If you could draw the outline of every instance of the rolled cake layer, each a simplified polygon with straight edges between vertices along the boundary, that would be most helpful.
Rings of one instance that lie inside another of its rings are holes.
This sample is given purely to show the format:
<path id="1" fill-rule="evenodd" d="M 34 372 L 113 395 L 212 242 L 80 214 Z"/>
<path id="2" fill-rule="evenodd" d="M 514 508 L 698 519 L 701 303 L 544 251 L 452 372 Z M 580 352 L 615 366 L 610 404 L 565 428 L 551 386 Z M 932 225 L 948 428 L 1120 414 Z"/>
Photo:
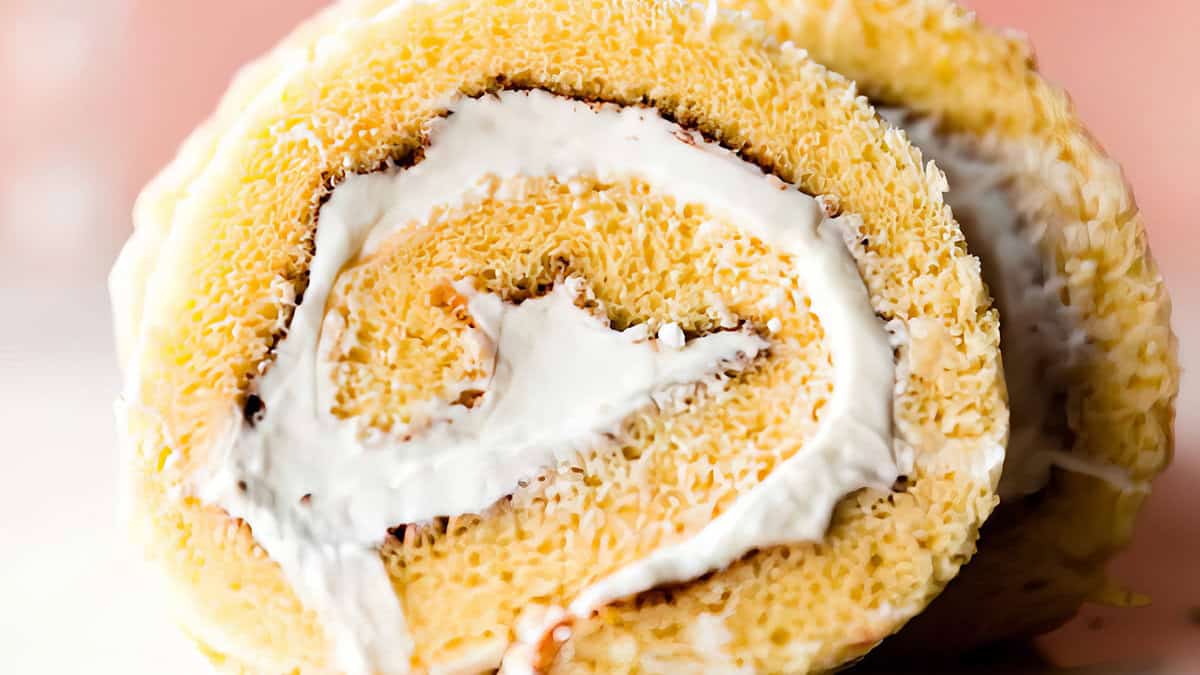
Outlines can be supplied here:
<path id="1" fill-rule="evenodd" d="M 1001 508 L 984 530 L 979 554 L 931 609 L 890 644 L 900 648 L 948 649 L 1044 631 L 1070 617 L 1085 599 L 1123 603 L 1129 598 L 1104 576 L 1105 563 L 1130 540 L 1135 516 L 1154 478 L 1169 462 L 1179 373 L 1165 285 L 1149 253 L 1142 217 L 1118 166 L 1089 136 L 1063 93 L 1038 76 L 1030 47 L 1021 37 L 982 26 L 970 12 L 947 0 L 734 0 L 729 3 L 763 21 L 777 38 L 805 49 L 816 60 L 851 78 L 949 179 L 948 200 L 972 251 L 982 259 L 984 276 L 1000 313 L 1005 375 L 1012 404 L 1011 436 L 1000 486 Z"/>
<path id="2" fill-rule="evenodd" d="M 216 113 L 138 200 L 135 235 L 114 270 L 112 286 L 126 385 L 120 409 L 131 524 L 171 593 L 180 622 L 212 660 L 230 670 L 261 672 L 585 672 L 735 670 L 797 673 L 831 668 L 861 655 L 920 611 L 971 555 L 979 527 L 993 508 L 1007 430 L 995 319 L 974 260 L 942 200 L 945 178 L 877 117 L 851 84 L 736 18 L 698 8 L 655 2 L 349 2 L 320 15 L 239 77 Z"/>

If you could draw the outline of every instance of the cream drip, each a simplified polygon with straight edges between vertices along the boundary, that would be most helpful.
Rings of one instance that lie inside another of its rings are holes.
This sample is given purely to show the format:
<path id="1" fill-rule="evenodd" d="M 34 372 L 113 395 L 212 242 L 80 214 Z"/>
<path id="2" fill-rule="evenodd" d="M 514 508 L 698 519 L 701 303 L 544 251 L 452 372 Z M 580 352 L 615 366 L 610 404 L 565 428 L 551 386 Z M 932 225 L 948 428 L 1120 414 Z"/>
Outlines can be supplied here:
<path id="1" fill-rule="evenodd" d="M 426 223 L 435 207 L 518 196 L 489 191 L 490 177 L 594 175 L 600 180 L 636 176 L 683 203 L 700 203 L 767 243 L 793 255 L 815 312 L 823 324 L 835 366 L 834 390 L 814 438 L 700 532 L 629 565 L 585 590 L 569 609 L 576 615 L 666 582 L 684 582 L 733 562 L 752 548 L 822 538 L 836 502 L 859 487 L 888 488 L 898 474 L 890 436 L 894 365 L 888 340 L 844 241 L 840 222 L 825 217 L 817 201 L 698 136 L 643 108 L 597 107 L 535 91 L 458 100 L 430 128 L 430 144 L 421 163 L 406 169 L 352 176 L 336 188 L 320 212 L 308 287 L 270 369 L 256 384 L 265 409 L 256 424 L 234 423 L 211 468 L 194 487 L 200 496 L 250 523 L 257 541 L 277 561 L 304 601 L 320 614 L 335 645 L 337 666 L 349 672 L 407 673 L 412 649 L 401 609 L 376 550 L 388 527 L 438 516 L 481 511 L 526 478 L 617 430 L 627 415 L 668 395 L 673 387 L 708 382 L 719 372 L 738 369 L 768 346 L 762 337 L 732 330 L 681 342 L 678 327 L 666 322 L 652 341 L 644 330 L 621 334 L 573 303 L 579 282 L 559 283 L 550 295 L 514 306 L 460 283 L 492 364 L 477 407 L 439 405 L 440 420 L 408 441 L 387 438 L 365 443 L 354 421 L 339 420 L 328 411 L 333 389 L 324 307 L 339 270 L 359 256 L 368 254 L 398 229 Z M 553 414 L 539 413 L 538 406 L 553 404 Z"/>
<path id="2" fill-rule="evenodd" d="M 972 253 L 981 258 L 983 275 L 1000 313 L 1005 377 L 1010 400 L 1011 431 L 998 490 L 1001 500 L 1014 499 L 1039 491 L 1049 479 L 1051 467 L 1095 477 L 1125 491 L 1142 489 L 1122 468 L 1063 452 L 1066 422 L 1056 401 L 1069 387 L 1071 370 L 1083 360 L 1087 342 L 1076 313 L 1058 297 L 1063 281 L 1045 261 L 1038 248 L 1046 226 L 1027 223 L 1009 193 L 1010 174 L 1002 164 L 979 156 L 969 138 L 940 134 L 934 119 L 914 117 L 903 109 L 879 109 L 882 116 L 906 131 L 910 141 L 947 174 L 950 188 L 945 197 L 961 227 Z"/>

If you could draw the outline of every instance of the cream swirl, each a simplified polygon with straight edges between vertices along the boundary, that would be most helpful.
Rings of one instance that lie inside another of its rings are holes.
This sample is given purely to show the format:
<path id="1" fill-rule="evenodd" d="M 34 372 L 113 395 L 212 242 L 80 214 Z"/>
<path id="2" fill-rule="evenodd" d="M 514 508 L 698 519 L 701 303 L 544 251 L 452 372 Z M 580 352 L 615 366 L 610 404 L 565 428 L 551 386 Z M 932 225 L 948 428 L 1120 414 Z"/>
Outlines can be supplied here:
<path id="1" fill-rule="evenodd" d="M 340 269 L 372 251 L 400 228 L 425 223 L 434 209 L 486 198 L 514 198 L 482 188 L 491 177 L 591 175 L 602 179 L 634 176 L 684 203 L 701 203 L 766 244 L 791 254 L 823 328 L 835 367 L 834 392 L 813 438 L 702 530 L 627 566 L 583 591 L 569 607 L 575 615 L 664 583 L 687 581 L 729 564 L 754 548 L 822 538 L 838 500 L 861 487 L 887 488 L 899 474 L 891 440 L 894 367 L 891 347 L 843 238 L 842 223 L 827 217 L 817 200 L 648 109 L 596 106 L 531 90 L 453 101 L 446 116 L 432 123 L 425 155 L 416 166 L 348 177 L 320 210 L 308 287 L 269 370 L 256 384 L 262 408 L 251 422 L 238 418 L 194 488 L 200 496 L 250 523 L 256 539 L 281 566 L 303 600 L 321 614 L 336 647 L 336 664 L 349 672 L 407 672 L 412 651 L 402 610 L 376 551 L 389 526 L 483 510 L 526 478 L 564 458 L 563 452 L 595 444 L 634 411 L 670 394 L 673 387 L 710 383 L 719 372 L 739 369 L 769 348 L 769 341 L 750 332 L 727 331 L 685 341 L 668 327 L 657 339 L 615 331 L 574 303 L 577 282 L 560 283 L 550 295 L 516 306 L 459 283 L 491 361 L 488 378 L 468 385 L 484 392 L 477 407 L 440 405 L 440 422 L 408 439 L 363 440 L 357 424 L 333 416 L 328 405 L 333 384 L 326 352 L 325 305 Z"/>

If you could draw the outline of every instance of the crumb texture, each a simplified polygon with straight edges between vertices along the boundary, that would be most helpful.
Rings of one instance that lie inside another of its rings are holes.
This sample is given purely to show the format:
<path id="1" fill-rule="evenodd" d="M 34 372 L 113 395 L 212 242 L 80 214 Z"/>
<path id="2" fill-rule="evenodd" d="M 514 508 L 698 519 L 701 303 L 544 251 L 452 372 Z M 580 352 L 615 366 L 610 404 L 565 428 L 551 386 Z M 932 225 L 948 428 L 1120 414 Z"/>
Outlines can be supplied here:
<path id="1" fill-rule="evenodd" d="M 729 0 L 723 4 L 749 11 L 778 39 L 805 48 L 814 59 L 851 78 L 874 100 L 938 120 L 941 132 L 971 146 L 1011 177 L 1011 201 L 1025 222 L 1042 234 L 1039 245 L 1047 277 L 1063 281 L 1060 296 L 1078 323 L 1085 349 L 1070 373 L 1058 426 L 1069 430 L 1065 450 L 1075 457 L 1121 467 L 1133 481 L 1147 483 L 1167 466 L 1173 447 L 1174 400 L 1180 383 L 1176 341 L 1169 327 L 1170 300 L 1147 244 L 1144 222 L 1118 164 L 1104 153 L 1079 121 L 1065 93 L 1038 75 L 1031 46 L 1021 36 L 983 26 L 969 11 L 949 0 Z M 1007 503 L 985 531 L 980 554 L 936 604 L 892 645 L 939 649 L 1043 631 L 1070 616 L 1084 599 L 1099 595 L 1105 585 L 1104 563 L 1129 542 L 1135 517 L 1146 493 L 1115 490 L 1105 481 L 1059 472 L 1045 491 L 1024 501 Z M 977 616 L 978 607 L 989 607 L 992 621 L 963 621 L 963 616 Z"/>
<path id="2" fill-rule="evenodd" d="M 862 222 L 852 249 L 876 311 L 900 325 L 919 321 L 923 337 L 901 346 L 894 411 L 898 434 L 912 449 L 912 471 L 894 492 L 860 491 L 841 501 L 825 541 L 763 549 L 695 582 L 648 592 L 574 623 L 546 667 L 555 672 L 685 672 L 712 669 L 797 673 L 831 668 L 860 656 L 922 609 L 972 554 L 979 527 L 992 509 L 1008 417 L 1000 380 L 997 324 L 973 259 L 942 200 L 944 177 L 925 165 L 901 134 L 885 127 L 849 82 L 730 15 L 706 20 L 704 9 L 645 0 L 450 0 L 433 4 L 345 3 L 315 18 L 240 75 L 217 110 L 138 200 L 136 234 L 115 272 L 123 357 L 136 395 L 123 414 L 134 529 L 175 590 L 181 622 L 216 664 L 234 672 L 320 672 L 329 666 L 329 638 L 243 524 L 177 490 L 205 464 L 212 442 L 239 411 L 303 294 L 320 202 L 346 174 L 419 159 L 426 127 L 452 98 L 511 88 L 537 88 L 573 98 L 650 106 Z M 590 582 L 704 526 L 805 443 L 830 395 L 834 366 L 791 259 L 698 204 L 679 203 L 635 179 L 603 181 L 585 176 L 495 178 L 483 198 L 441 210 L 342 270 L 325 312 L 347 337 L 335 351 L 336 414 L 385 433 L 418 422 L 419 402 L 452 394 L 455 384 L 479 375 L 449 284 L 464 277 L 513 302 L 539 295 L 565 274 L 584 279 L 615 329 L 646 323 L 652 333 L 672 323 L 690 338 L 746 321 L 773 333 L 770 357 L 732 379 L 717 396 L 699 390 L 687 410 L 668 415 L 649 409 L 631 419 L 619 447 L 580 453 L 484 512 L 398 527 L 380 551 L 414 639 L 413 668 L 418 672 L 465 664 L 494 668 L 527 608 L 565 606 Z M 936 363 L 909 355 L 931 348 L 941 354 Z"/>

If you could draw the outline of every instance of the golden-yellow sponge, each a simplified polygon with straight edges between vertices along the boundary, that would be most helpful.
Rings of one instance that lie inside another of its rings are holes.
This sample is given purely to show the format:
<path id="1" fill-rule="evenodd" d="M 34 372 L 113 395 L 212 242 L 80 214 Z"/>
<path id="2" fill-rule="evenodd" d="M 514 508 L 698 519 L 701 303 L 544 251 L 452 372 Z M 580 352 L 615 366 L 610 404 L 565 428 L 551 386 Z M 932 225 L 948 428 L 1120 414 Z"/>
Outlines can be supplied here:
<path id="1" fill-rule="evenodd" d="M 1104 577 L 1105 563 L 1130 540 L 1135 516 L 1154 477 L 1166 467 L 1172 448 L 1173 405 L 1179 381 L 1175 339 L 1169 328 L 1170 305 L 1165 285 L 1149 253 L 1142 216 L 1117 164 L 1088 136 L 1065 94 L 1039 76 L 1029 44 L 1018 35 L 985 27 L 967 10 L 948 0 L 730 0 L 726 5 L 748 11 L 782 41 L 790 41 L 822 63 L 854 80 L 878 106 L 896 108 L 895 121 L 911 128 L 910 139 L 949 175 L 948 200 L 967 234 L 970 249 L 982 258 L 987 285 L 1001 301 L 1009 284 L 1009 303 L 999 302 L 1006 373 L 1013 402 L 1012 435 L 1004 477 L 1021 470 L 1020 458 L 1049 452 L 1055 467 L 1043 489 L 1003 494 L 1000 510 L 984 530 L 979 554 L 938 601 L 891 644 L 898 648 L 948 649 L 1048 630 L 1072 615 L 1083 600 L 1122 601 Z M 1025 333 L 1046 328 L 1021 316 L 1023 295 L 1041 293 L 1057 300 L 1060 327 L 1069 349 L 1031 350 Z M 984 201 L 999 196 L 1012 218 L 998 234 L 970 221 L 988 218 Z M 995 245 L 1003 237 L 1022 239 L 1032 254 L 1032 275 L 1027 281 L 1012 249 Z M 1049 400 L 1037 397 L 1031 389 L 1050 390 Z"/>
<path id="2" fill-rule="evenodd" d="M 164 573 L 182 625 L 216 664 L 249 672 L 323 672 L 340 667 L 319 609 L 305 603 L 247 526 L 190 488 L 210 469 L 233 416 L 253 420 L 255 384 L 269 371 L 309 283 L 320 208 L 348 177 L 421 161 L 427 130 L 449 101 L 508 90 L 540 90 L 598 105 L 645 106 L 809 194 L 822 196 L 825 208 L 862 221 L 850 246 L 873 309 L 898 330 L 893 411 L 897 437 L 908 449 L 906 476 L 889 489 L 856 490 L 838 504 L 824 539 L 763 547 L 710 574 L 603 606 L 553 636 L 554 650 L 535 649 L 530 665 L 555 672 L 682 672 L 723 669 L 791 673 L 828 669 L 860 656 L 923 609 L 972 554 L 978 530 L 992 509 L 1007 420 L 998 352 L 999 329 L 973 258 L 942 199 L 945 179 L 878 117 L 850 83 L 732 16 L 650 0 L 449 1 L 434 3 L 349 2 L 321 14 L 240 76 L 219 108 L 138 200 L 135 234 L 115 268 L 112 285 L 127 386 L 121 413 L 131 526 L 155 566 Z M 536 296 L 569 274 L 583 279 L 614 329 L 671 322 L 689 336 L 714 333 L 732 316 L 777 338 L 758 366 L 731 375 L 720 395 L 699 395 L 675 415 L 650 408 L 630 417 L 617 447 L 583 450 L 483 511 L 396 525 L 378 553 L 404 615 L 412 650 L 404 667 L 419 672 L 488 671 L 522 638 L 521 624 L 536 607 L 566 607 L 595 580 L 698 532 L 767 478 L 814 434 L 830 400 L 837 364 L 791 257 L 698 203 L 683 203 L 638 177 L 497 176 L 486 193 L 509 196 L 453 204 L 341 269 L 323 310 L 326 322 L 354 339 L 329 353 L 333 394 L 327 412 L 381 435 L 415 424 L 420 402 L 448 394 L 449 384 L 474 377 L 449 274 L 473 278 L 478 287 L 517 303 Z"/>

